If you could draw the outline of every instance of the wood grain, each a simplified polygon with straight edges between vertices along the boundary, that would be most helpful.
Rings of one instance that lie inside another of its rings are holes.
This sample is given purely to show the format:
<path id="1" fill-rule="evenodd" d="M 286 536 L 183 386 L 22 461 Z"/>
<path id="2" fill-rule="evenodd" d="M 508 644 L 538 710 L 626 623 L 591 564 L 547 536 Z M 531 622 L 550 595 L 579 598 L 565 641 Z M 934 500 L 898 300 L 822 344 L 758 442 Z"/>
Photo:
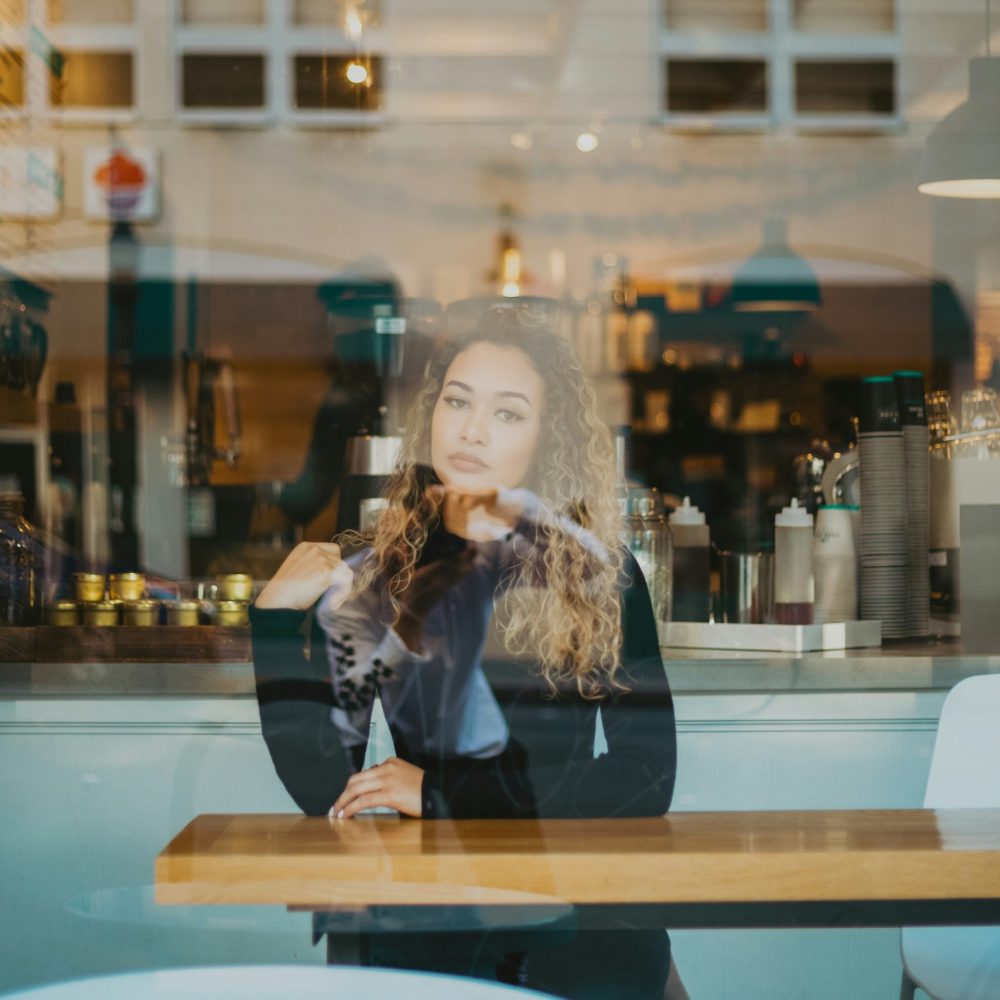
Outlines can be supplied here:
<path id="1" fill-rule="evenodd" d="M 35 629 L 31 627 L 0 627 L 0 663 L 17 663 L 32 662 L 35 658 Z"/>
<path id="2" fill-rule="evenodd" d="M 251 657 L 248 627 L 192 626 L 165 626 L 144 627 L 119 626 L 106 628 L 39 626 L 35 629 L 34 660 L 41 663 L 142 662 L 156 663 L 167 662 L 249 662 Z"/>
<path id="3" fill-rule="evenodd" d="M 361 817 L 347 822 L 291 815 L 200 815 L 179 833 L 156 860 L 156 899 L 162 903 L 264 903 L 319 907 L 367 904 L 497 904 L 546 901 L 572 904 L 758 902 L 823 900 L 1000 899 L 1000 810 L 850 811 L 681 813 L 659 819 L 422 822 L 388 817 Z"/>

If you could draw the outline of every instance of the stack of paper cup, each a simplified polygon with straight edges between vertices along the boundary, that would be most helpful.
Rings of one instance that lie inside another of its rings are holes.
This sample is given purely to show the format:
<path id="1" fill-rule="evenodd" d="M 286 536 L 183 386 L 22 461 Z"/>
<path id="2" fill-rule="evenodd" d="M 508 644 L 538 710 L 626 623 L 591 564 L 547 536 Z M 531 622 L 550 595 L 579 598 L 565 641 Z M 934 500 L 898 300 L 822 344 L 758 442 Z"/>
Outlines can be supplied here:
<path id="1" fill-rule="evenodd" d="M 855 620 L 857 616 L 857 564 L 851 508 L 846 505 L 825 505 L 818 508 L 815 527 L 813 560 L 815 584 L 814 622 L 820 624 Z"/>
<path id="2" fill-rule="evenodd" d="M 913 371 L 896 371 L 894 375 L 901 420 L 907 483 L 907 537 L 908 583 L 907 631 L 909 636 L 922 637 L 930 635 L 930 587 L 928 559 L 930 544 L 929 497 L 929 435 L 922 373 Z"/>
<path id="3" fill-rule="evenodd" d="M 861 494 L 861 567 L 860 610 L 862 619 L 882 621 L 882 638 L 905 638 L 908 630 L 907 591 L 908 575 L 907 514 L 906 500 L 907 490 L 905 456 L 896 389 L 892 377 L 880 376 L 863 379 L 859 420 L 859 439 Z"/>

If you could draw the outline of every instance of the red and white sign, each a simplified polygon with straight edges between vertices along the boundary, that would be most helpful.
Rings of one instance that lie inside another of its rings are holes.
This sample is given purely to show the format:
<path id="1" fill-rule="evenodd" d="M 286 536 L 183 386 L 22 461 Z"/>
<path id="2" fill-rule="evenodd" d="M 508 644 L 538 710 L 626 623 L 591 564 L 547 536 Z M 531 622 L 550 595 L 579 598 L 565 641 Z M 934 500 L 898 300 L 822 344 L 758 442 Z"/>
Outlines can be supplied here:
<path id="1" fill-rule="evenodd" d="M 159 177 L 158 156 L 155 151 L 144 148 L 128 148 L 88 147 L 84 156 L 84 210 L 87 218 L 105 221 L 110 220 L 153 221 L 159 215 Z"/>

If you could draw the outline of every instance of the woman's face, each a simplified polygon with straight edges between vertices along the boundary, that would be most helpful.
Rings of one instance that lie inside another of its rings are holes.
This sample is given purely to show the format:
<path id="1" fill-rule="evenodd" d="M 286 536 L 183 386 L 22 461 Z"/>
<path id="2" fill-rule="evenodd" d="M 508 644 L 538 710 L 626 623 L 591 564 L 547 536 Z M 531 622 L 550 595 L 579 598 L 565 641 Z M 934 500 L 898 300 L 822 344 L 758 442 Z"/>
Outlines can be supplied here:
<path id="1" fill-rule="evenodd" d="M 457 355 L 446 372 L 442 389 L 433 411 L 431 429 L 431 461 L 438 478 L 446 485 L 477 491 L 503 486 L 511 488 L 523 485 L 532 467 L 538 444 L 544 389 L 543 381 L 526 354 L 518 349 L 479 341 Z"/>

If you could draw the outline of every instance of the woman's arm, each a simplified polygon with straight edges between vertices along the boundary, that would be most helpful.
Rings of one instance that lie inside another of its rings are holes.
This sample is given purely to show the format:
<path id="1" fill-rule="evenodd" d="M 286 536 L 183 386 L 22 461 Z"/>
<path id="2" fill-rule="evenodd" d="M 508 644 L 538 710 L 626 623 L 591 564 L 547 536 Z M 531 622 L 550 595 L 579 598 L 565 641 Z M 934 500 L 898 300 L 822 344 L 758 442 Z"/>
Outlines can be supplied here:
<path id="1" fill-rule="evenodd" d="M 426 771 L 423 784 L 423 814 L 427 817 L 471 818 L 508 816 L 583 817 L 661 815 L 670 807 L 676 770 L 676 737 L 673 704 L 659 649 L 655 622 L 645 582 L 632 556 L 625 557 L 628 582 L 622 594 L 623 668 L 618 677 L 630 690 L 609 692 L 599 708 L 608 746 L 607 752 L 594 759 L 584 752 L 561 763 L 533 764 L 528 753 L 514 744 L 507 753 L 489 760 L 452 759 Z M 570 704 L 556 701 L 549 705 L 567 713 L 570 739 L 583 716 Z"/>
<path id="2" fill-rule="evenodd" d="M 265 609 L 250 607 L 252 646 L 257 696 L 263 735 L 279 778 L 299 808 L 308 815 L 326 815 L 343 788 L 351 771 L 345 750 L 330 718 L 330 711 L 334 701 L 322 632 L 313 621 L 307 643 L 303 630 L 308 612 L 291 609 Z"/>

